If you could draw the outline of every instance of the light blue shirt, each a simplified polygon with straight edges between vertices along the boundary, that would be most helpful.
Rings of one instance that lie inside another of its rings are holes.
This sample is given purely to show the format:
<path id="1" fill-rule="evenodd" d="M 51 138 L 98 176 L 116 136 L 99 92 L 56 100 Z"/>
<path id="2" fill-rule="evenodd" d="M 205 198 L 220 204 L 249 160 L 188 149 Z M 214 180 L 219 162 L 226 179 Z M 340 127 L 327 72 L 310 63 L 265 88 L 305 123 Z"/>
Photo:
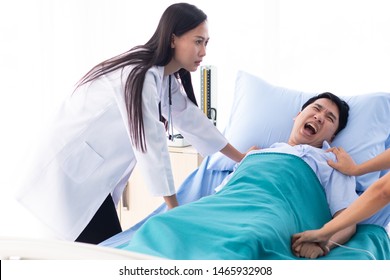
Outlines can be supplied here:
<path id="1" fill-rule="evenodd" d="M 339 211 L 348 207 L 358 196 L 356 192 L 356 182 L 355 177 L 345 175 L 334 169 L 327 164 L 328 159 L 337 160 L 334 154 L 326 151 L 331 146 L 324 140 L 322 149 L 307 145 L 300 145 L 292 146 L 286 143 L 275 143 L 268 148 L 252 151 L 248 154 L 273 152 L 291 154 L 301 158 L 310 166 L 316 175 L 324 189 L 329 207 L 332 215 Z M 379 212 L 370 218 L 361 223 L 376 224 L 384 227 L 390 223 L 389 222 L 390 205 L 389 203 L 387 211 Z M 221 185 L 217 187 L 216 191 L 219 191 L 228 181 L 234 172 L 223 181 Z M 239 164 L 234 167 L 236 169 Z"/>

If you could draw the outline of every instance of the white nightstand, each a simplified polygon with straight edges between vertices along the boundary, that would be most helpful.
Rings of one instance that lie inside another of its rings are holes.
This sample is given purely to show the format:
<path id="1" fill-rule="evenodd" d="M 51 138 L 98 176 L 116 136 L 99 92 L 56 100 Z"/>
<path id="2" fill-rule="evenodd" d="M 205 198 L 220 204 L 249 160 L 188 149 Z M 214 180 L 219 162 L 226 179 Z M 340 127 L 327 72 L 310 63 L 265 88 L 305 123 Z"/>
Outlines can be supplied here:
<path id="1" fill-rule="evenodd" d="M 144 218 L 148 215 L 164 202 L 163 197 L 154 197 L 150 194 L 142 176 L 136 166 L 131 176 L 122 198 L 118 206 L 118 215 L 120 219 L 123 231 L 124 230 L 132 226 Z M 199 153 L 191 146 L 185 147 L 168 147 L 169 151 L 174 179 L 176 190 L 180 187 L 183 181 L 199 166 L 203 159 Z"/>

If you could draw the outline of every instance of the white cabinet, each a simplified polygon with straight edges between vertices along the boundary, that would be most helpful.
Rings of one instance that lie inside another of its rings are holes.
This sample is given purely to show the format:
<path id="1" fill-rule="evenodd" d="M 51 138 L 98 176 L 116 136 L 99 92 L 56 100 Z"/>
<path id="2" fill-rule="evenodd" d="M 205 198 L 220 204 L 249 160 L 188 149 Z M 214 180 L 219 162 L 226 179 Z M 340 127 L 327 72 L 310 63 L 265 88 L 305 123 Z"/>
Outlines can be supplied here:
<path id="1" fill-rule="evenodd" d="M 147 216 L 164 202 L 163 197 L 152 197 L 139 170 L 136 167 L 132 174 L 118 206 L 118 213 L 121 223 L 123 231 L 124 230 L 132 226 Z M 198 152 L 191 146 L 186 147 L 169 147 L 170 157 L 176 190 L 180 187 L 183 181 L 200 165 L 202 158 Z"/>

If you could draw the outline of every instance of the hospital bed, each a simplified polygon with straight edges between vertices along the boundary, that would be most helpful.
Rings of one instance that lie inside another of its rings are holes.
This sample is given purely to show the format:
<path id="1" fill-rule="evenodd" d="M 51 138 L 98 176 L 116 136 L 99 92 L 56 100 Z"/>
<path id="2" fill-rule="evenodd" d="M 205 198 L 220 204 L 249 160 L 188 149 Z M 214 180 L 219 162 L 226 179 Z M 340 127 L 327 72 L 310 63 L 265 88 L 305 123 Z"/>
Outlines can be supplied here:
<path id="1" fill-rule="evenodd" d="M 0 260 L 97 260 L 101 259 L 108 260 L 117 260 L 130 259 L 135 260 L 158 259 L 151 256 L 133 252 L 89 244 L 58 240 L 51 240 L 34 238 L 18 237 L 0 237 Z"/>
<path id="2" fill-rule="evenodd" d="M 161 258 L 174 259 L 295 259 L 290 250 L 290 238 L 292 234 L 308 229 L 317 228 L 331 218 L 320 187 L 313 187 L 312 183 L 302 184 L 298 193 L 294 193 L 295 185 L 290 182 L 273 187 L 272 178 L 267 182 L 268 188 L 256 189 L 255 185 L 245 181 L 247 176 L 237 176 L 230 186 L 218 194 L 218 203 L 214 203 L 215 189 L 235 168 L 235 163 L 219 153 L 204 159 L 202 163 L 183 183 L 178 189 L 177 196 L 181 207 L 168 211 L 164 204 L 159 207 L 147 217 L 132 227 L 98 245 L 100 246 L 63 241 L 0 237 L 0 259 L 157 259 Z M 285 142 L 288 138 L 292 125 L 292 121 L 304 102 L 315 93 L 302 92 L 272 85 L 260 78 L 245 72 L 239 72 L 237 76 L 232 110 L 224 134 L 234 146 L 243 151 L 254 145 L 265 148 L 276 142 Z M 349 124 L 336 138 L 332 145 L 344 147 L 358 163 L 373 157 L 390 147 L 390 93 L 376 92 L 363 95 L 343 97 L 351 106 Z M 324 259 L 390 259 L 390 237 L 383 228 L 375 225 L 359 225 L 355 236 L 345 244 L 348 248 L 334 248 Z M 251 168 L 262 165 L 270 174 L 275 172 L 275 168 L 281 168 L 278 174 L 282 174 L 291 169 L 290 176 L 300 173 L 304 169 L 298 160 L 289 164 L 290 160 L 284 159 L 262 159 L 254 156 L 248 158 L 253 164 L 243 162 L 242 166 L 253 166 L 237 173 L 242 175 L 255 173 Z M 362 192 L 372 183 L 388 171 L 371 173 L 357 178 L 357 191 Z M 385 211 L 390 214 L 390 204 Z M 269 162 L 277 162 L 274 166 Z"/>
<path id="3" fill-rule="evenodd" d="M 167 211 L 164 204 L 139 223 L 117 235 L 101 243 L 101 246 L 112 247 L 156 257 L 172 259 L 297 259 L 290 251 L 290 235 L 304 230 L 318 228 L 331 218 L 322 188 L 309 179 L 309 172 L 299 160 L 283 155 L 274 155 L 269 158 L 259 157 L 247 157 L 240 166 L 240 170 L 228 188 L 215 195 L 215 188 L 235 169 L 235 163 L 219 153 L 205 158 L 200 167 L 191 174 L 178 189 L 177 196 L 181 207 Z M 243 151 L 254 145 L 264 148 L 276 142 L 286 142 L 292 127 L 293 119 L 305 101 L 316 93 L 308 93 L 271 85 L 259 77 L 240 71 L 237 76 L 233 106 L 228 124 L 224 132 L 231 144 Z M 390 93 L 376 92 L 353 96 L 340 96 L 350 104 L 350 115 L 348 125 L 336 138 L 332 145 L 344 147 L 358 163 L 373 157 L 390 147 Z M 376 225 L 358 225 L 357 232 L 345 246 L 333 249 L 329 254 L 321 259 L 390 259 L 390 239 L 384 228 Z M 358 193 L 362 192 L 372 183 L 388 171 L 371 173 L 357 178 L 356 187 Z M 266 180 L 251 175 L 255 174 L 257 169 L 252 166 L 258 166 L 270 173 L 264 176 Z M 285 184 L 277 184 L 273 178 L 276 170 L 277 177 L 286 176 Z M 300 188 L 291 178 L 302 172 L 308 176 L 296 177 Z M 390 214 L 390 204 L 384 211 Z"/>

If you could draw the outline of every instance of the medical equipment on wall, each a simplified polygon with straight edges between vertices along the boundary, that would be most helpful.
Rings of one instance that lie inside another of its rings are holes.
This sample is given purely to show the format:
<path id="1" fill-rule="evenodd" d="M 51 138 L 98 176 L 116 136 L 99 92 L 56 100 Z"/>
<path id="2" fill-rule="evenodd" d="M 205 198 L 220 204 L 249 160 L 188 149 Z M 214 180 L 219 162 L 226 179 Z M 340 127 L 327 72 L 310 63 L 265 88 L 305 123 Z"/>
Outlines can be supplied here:
<path id="1" fill-rule="evenodd" d="M 201 99 L 200 106 L 202 110 L 211 121 L 216 125 L 217 119 L 217 70 L 215 66 L 208 65 L 206 66 L 202 66 L 200 70 L 201 71 L 200 75 L 201 85 Z"/>
<path id="2" fill-rule="evenodd" d="M 200 102 L 200 108 L 216 127 L 217 121 L 217 79 L 217 71 L 215 66 L 208 65 L 200 67 L 200 81 L 201 79 L 200 94 L 201 99 Z M 168 146 L 179 147 L 184 147 L 190 145 L 184 138 L 181 134 L 175 133 L 173 126 L 172 114 L 171 109 L 172 104 L 171 83 L 171 76 L 170 74 L 168 85 L 168 99 L 169 104 L 168 109 L 168 119 L 166 123 L 167 127 L 168 141 Z"/>

